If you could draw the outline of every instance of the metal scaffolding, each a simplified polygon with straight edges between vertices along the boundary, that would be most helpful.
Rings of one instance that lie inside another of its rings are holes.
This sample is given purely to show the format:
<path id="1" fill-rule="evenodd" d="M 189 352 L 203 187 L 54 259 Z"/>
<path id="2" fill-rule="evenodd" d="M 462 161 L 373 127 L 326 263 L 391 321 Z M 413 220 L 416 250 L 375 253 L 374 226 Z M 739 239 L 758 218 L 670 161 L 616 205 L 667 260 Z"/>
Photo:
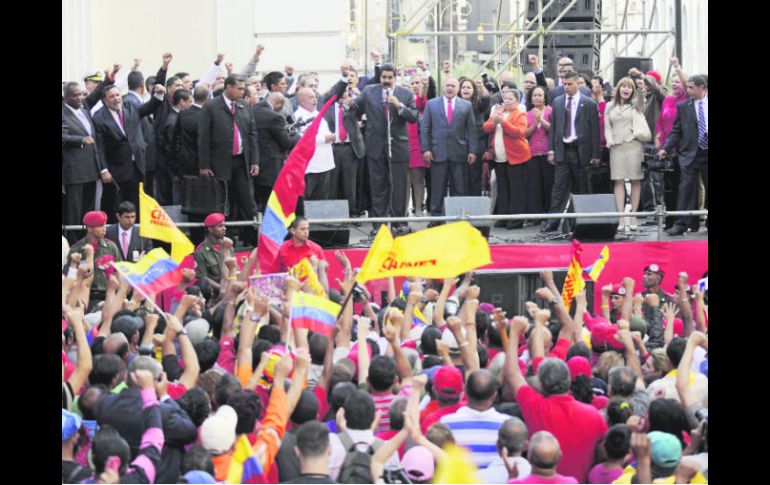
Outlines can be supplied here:
<path id="1" fill-rule="evenodd" d="M 681 2 L 676 1 L 676 23 L 671 29 L 652 30 L 652 26 L 659 11 L 658 2 L 662 0 L 642 0 L 641 24 L 637 30 L 629 27 L 629 5 L 632 0 L 619 0 L 624 2 L 623 18 L 619 29 L 579 30 L 559 30 L 558 24 L 578 0 L 569 0 L 569 3 L 560 8 L 558 15 L 546 26 L 543 21 L 544 13 L 549 11 L 558 0 L 538 0 L 537 12 L 533 19 L 524 22 L 526 11 L 518 12 L 520 0 L 497 0 L 498 7 L 494 31 L 473 30 L 459 31 L 451 29 L 443 31 L 438 13 L 443 0 L 425 0 L 407 21 L 402 22 L 402 27 L 394 31 L 388 30 L 387 36 L 396 43 L 400 40 L 411 37 L 436 38 L 435 65 L 439 67 L 438 50 L 438 39 L 442 37 L 451 37 L 475 35 L 491 35 L 496 37 L 496 48 L 486 61 L 482 62 L 474 77 L 479 77 L 491 63 L 496 77 L 513 63 L 517 68 L 517 73 L 523 77 L 521 54 L 537 38 L 539 59 L 543 59 L 544 40 L 546 36 L 558 36 L 592 34 L 600 36 L 600 47 L 612 38 L 615 43 L 615 57 L 621 57 L 641 35 L 641 57 L 649 57 L 656 53 L 669 39 L 674 38 L 675 44 L 672 54 L 676 53 L 681 57 L 680 37 L 676 29 L 680 24 Z M 517 13 L 508 26 L 501 30 L 500 25 L 502 9 L 506 4 L 510 7 L 515 2 Z M 417 31 L 418 27 L 428 15 L 434 15 L 433 31 Z M 648 48 L 647 35 L 662 36 L 652 49 Z M 606 72 L 614 63 L 614 58 L 600 65 L 601 72 Z M 502 53 L 511 42 L 515 47 L 506 54 Z M 404 64 L 406 60 L 394 56 L 394 61 L 399 64 Z M 648 15 L 647 2 L 652 1 L 652 7 Z M 448 6 L 454 4 L 454 0 L 442 3 Z M 394 25 L 389 18 L 388 25 Z"/>

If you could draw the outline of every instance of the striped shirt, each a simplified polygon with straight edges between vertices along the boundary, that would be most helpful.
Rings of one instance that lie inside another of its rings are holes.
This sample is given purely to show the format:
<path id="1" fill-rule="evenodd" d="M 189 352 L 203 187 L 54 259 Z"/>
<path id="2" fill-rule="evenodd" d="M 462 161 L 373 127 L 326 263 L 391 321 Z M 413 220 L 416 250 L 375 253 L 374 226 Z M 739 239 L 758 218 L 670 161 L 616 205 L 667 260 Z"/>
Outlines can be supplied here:
<path id="1" fill-rule="evenodd" d="M 442 417 L 440 422 L 448 426 L 453 433 L 456 443 L 467 448 L 472 454 L 473 460 L 477 467 L 485 469 L 498 455 L 496 444 L 499 429 L 504 422 L 512 417 L 508 415 L 499 413 L 493 408 L 481 412 L 466 406 L 459 409 L 456 413 Z"/>
<path id="2" fill-rule="evenodd" d="M 398 394 L 388 393 L 382 393 L 372 392 L 371 396 L 375 405 L 375 410 L 380 412 L 381 416 L 378 428 L 374 432 L 379 433 L 390 429 L 389 413 L 389 409 L 393 401 L 401 397 L 408 397 L 411 393 L 412 385 L 401 386 L 400 392 Z"/>

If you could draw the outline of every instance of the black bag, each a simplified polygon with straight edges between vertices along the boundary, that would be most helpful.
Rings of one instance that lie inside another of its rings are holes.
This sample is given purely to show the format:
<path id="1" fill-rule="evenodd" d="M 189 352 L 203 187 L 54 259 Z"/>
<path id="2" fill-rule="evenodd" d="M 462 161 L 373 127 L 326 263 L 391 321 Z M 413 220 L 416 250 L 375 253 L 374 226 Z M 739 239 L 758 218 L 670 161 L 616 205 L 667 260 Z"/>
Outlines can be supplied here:
<path id="1" fill-rule="evenodd" d="M 204 216 L 216 212 L 223 213 L 226 217 L 229 213 L 227 187 L 226 182 L 212 177 L 187 175 L 183 177 L 183 183 L 184 199 L 181 212 L 187 215 L 199 215 Z"/>
<path id="2" fill-rule="evenodd" d="M 338 482 L 344 484 L 364 484 L 373 483 L 371 472 L 371 459 L 377 449 L 384 445 L 383 441 L 377 438 L 371 445 L 362 442 L 361 444 L 367 445 L 367 452 L 362 452 L 357 449 L 358 443 L 354 443 L 349 434 L 346 432 L 337 434 L 343 446 L 347 452 L 339 473 Z"/>

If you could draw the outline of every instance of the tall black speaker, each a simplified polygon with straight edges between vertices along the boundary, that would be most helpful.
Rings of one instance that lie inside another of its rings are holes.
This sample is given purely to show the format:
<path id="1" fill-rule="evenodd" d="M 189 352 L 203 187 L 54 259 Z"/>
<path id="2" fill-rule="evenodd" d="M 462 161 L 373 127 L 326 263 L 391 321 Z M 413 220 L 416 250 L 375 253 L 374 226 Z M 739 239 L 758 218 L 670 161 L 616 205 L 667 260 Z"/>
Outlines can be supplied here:
<path id="1" fill-rule="evenodd" d="M 614 239 L 619 221 L 619 217 L 606 217 L 604 218 L 581 218 L 573 219 L 574 222 L 572 226 L 573 237 L 582 240 L 610 240 Z M 591 194 L 589 195 L 571 195 L 570 204 L 570 213 L 585 213 L 618 212 L 613 194 Z"/>
<path id="2" fill-rule="evenodd" d="M 628 71 L 632 68 L 636 68 L 644 74 L 653 69 L 653 61 L 651 58 L 631 57 L 617 57 L 615 60 L 613 70 L 613 88 L 621 78 L 628 76 Z"/>
<path id="3" fill-rule="evenodd" d="M 490 206 L 490 199 L 486 197 L 467 196 L 469 197 L 444 197 L 445 214 L 448 216 L 456 216 L 461 215 L 463 210 L 470 216 L 485 215 L 489 215 L 493 212 Z M 476 221 L 471 224 L 481 232 L 484 237 L 488 238 L 492 225 L 492 221 Z"/>
<path id="4" fill-rule="evenodd" d="M 320 200 L 316 201 L 304 201 L 304 215 L 310 222 L 310 232 L 309 239 L 318 244 L 324 248 L 335 248 L 348 246 L 349 242 L 350 231 L 345 224 L 317 224 L 313 223 L 313 219 L 345 219 L 349 217 L 348 206 L 348 200 Z"/>

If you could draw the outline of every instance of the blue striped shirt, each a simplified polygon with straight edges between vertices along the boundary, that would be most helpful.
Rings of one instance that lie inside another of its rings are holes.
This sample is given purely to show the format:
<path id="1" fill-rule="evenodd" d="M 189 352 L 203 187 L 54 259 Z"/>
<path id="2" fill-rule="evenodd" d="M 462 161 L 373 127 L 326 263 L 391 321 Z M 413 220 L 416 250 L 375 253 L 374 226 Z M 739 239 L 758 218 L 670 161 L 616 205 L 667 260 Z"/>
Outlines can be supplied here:
<path id="1" fill-rule="evenodd" d="M 512 417 L 498 412 L 493 408 L 480 412 L 464 405 L 456 413 L 442 417 L 440 422 L 448 426 L 451 430 L 457 444 L 465 447 L 470 451 L 475 464 L 480 468 L 487 467 L 498 455 L 496 444 L 499 429 L 504 422 Z"/>

